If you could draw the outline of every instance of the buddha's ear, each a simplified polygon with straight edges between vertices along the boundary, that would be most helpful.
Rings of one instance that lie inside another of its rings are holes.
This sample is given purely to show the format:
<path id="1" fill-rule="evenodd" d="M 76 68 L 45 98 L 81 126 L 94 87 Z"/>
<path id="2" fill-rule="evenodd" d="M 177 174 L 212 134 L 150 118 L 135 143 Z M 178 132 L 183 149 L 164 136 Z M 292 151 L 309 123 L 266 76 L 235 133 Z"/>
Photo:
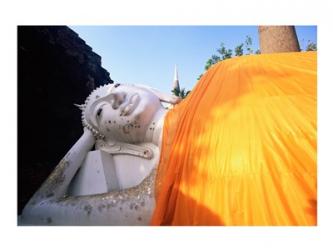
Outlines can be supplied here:
<path id="1" fill-rule="evenodd" d="M 160 100 L 160 101 L 172 104 L 176 104 L 180 102 L 181 100 L 182 99 L 172 94 L 168 94 L 160 91 L 154 88 L 148 87 L 150 86 L 142 85 L 136 85 L 140 87 L 148 90 L 157 96 Z"/>

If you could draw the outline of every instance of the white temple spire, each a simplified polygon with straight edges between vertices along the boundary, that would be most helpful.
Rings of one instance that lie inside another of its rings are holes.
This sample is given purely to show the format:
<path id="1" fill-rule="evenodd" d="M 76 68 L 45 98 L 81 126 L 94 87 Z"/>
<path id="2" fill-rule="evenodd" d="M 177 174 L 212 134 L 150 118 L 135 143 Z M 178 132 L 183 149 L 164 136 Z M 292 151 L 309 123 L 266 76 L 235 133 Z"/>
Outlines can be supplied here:
<path id="1" fill-rule="evenodd" d="M 178 75 L 177 65 L 175 65 L 174 76 L 173 85 L 173 89 L 180 89 Z"/>

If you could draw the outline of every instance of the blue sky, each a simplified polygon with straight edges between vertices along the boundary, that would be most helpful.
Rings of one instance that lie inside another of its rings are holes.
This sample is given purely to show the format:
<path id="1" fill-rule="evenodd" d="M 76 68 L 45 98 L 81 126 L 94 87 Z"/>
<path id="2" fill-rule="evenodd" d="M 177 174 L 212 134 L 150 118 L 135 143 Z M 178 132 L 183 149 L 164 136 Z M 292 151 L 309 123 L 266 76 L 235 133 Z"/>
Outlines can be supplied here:
<path id="1" fill-rule="evenodd" d="M 210 58 L 212 54 L 218 54 L 216 51 L 222 41 L 227 48 L 233 49 L 238 45 L 244 41 L 247 35 L 251 36 L 253 43 L 253 50 L 259 49 L 257 26 L 70 26 L 94 51 L 102 57 L 102 66 L 110 72 L 111 79 L 116 82 L 145 84 L 167 92 L 171 91 L 175 64 L 177 65 L 180 83 L 181 88 L 192 89 L 196 82 L 199 75 L 204 72 L 204 68 L 206 61 Z M 316 26 L 296 26 L 296 30 L 301 47 L 304 48 L 309 40 L 317 43 L 317 30 Z"/>

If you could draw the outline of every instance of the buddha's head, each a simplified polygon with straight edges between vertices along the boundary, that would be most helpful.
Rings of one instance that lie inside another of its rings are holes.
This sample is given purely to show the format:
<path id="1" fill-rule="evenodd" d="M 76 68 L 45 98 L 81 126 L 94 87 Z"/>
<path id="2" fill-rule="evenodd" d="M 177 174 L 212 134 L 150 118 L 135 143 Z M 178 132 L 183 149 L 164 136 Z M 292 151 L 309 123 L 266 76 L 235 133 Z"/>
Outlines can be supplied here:
<path id="1" fill-rule="evenodd" d="M 145 141 L 146 132 L 156 114 L 164 110 L 164 108 L 161 104 L 161 99 L 159 93 L 147 87 L 141 86 L 122 84 L 117 83 L 105 85 L 96 89 L 89 95 L 84 104 L 79 106 L 82 110 L 82 119 L 83 125 L 92 131 L 96 138 L 104 139 L 107 141 L 118 141 L 130 143 L 136 143 Z M 173 96 L 170 96 L 170 102 L 173 103 L 180 101 Z"/>

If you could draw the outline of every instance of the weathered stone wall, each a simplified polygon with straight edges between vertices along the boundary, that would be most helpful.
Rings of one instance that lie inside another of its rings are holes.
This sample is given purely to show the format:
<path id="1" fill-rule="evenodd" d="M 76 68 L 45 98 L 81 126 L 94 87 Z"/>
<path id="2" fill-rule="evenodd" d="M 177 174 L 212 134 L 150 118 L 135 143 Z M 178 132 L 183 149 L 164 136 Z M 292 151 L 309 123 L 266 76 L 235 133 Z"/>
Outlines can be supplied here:
<path id="1" fill-rule="evenodd" d="M 18 213 L 20 213 L 24 205 L 70 148 L 82 134 L 81 113 L 72 103 L 81 104 L 92 90 L 100 85 L 112 82 L 107 71 L 101 67 L 101 57 L 95 53 L 76 33 L 66 26 L 18 26 L 18 33 Z"/>

